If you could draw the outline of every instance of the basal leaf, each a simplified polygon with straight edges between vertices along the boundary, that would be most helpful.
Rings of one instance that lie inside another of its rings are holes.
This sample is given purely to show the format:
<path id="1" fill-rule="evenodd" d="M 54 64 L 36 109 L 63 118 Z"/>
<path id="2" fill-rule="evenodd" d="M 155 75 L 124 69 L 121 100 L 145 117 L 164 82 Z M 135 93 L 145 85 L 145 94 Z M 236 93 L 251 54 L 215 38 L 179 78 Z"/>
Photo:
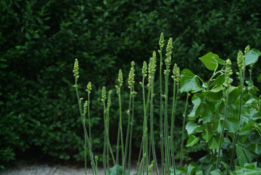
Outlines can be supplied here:
<path id="1" fill-rule="evenodd" d="M 199 80 L 195 74 L 188 69 L 183 69 L 181 73 L 181 77 L 180 82 L 181 86 L 180 91 L 183 92 L 189 92 L 191 91 L 195 92 L 201 90 L 202 88 L 199 82 Z"/>
<path id="2" fill-rule="evenodd" d="M 248 65 L 255 64 L 258 60 L 259 54 L 258 50 L 254 49 L 251 49 L 250 51 L 245 54 L 245 65 L 247 66 Z"/>
<path id="3" fill-rule="evenodd" d="M 190 147 L 196 144 L 199 140 L 200 139 L 193 135 L 190 135 L 187 142 L 186 146 L 189 147 Z"/>

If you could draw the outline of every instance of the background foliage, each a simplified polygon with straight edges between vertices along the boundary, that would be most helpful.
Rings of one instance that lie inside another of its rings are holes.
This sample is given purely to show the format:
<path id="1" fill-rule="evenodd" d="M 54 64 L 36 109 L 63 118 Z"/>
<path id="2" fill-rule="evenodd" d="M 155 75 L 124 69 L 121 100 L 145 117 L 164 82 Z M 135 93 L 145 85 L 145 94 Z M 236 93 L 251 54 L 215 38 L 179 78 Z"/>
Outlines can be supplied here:
<path id="1" fill-rule="evenodd" d="M 158 41 L 160 33 L 164 32 L 166 38 L 173 37 L 174 45 L 174 61 L 182 68 L 188 68 L 202 77 L 208 77 L 209 72 L 202 69 L 204 65 L 197 61 L 199 57 L 210 51 L 217 53 L 223 59 L 229 58 L 235 62 L 237 52 L 248 44 L 260 50 L 261 44 L 261 33 L 260 12 L 261 4 L 255 0 L 243 1 L 226 0 L 214 1 L 210 0 L 204 1 L 194 0 L 189 2 L 185 1 L 166 0 L 160 1 L 145 0 L 141 2 L 122 0 L 84 1 L 68 0 L 58 1 L 52 0 L 48 1 L 38 0 L 25 1 L 21 0 L 2 0 L 0 4 L 0 100 L 0 166 L 15 159 L 16 153 L 34 148 L 41 150 L 44 154 L 67 160 L 71 159 L 82 160 L 83 137 L 76 99 L 72 86 L 73 82 L 72 70 L 74 59 L 78 58 L 80 65 L 80 81 L 83 97 L 85 86 L 89 80 L 94 86 L 92 96 L 92 122 L 96 129 L 93 133 L 95 138 L 94 143 L 98 152 L 102 147 L 100 129 L 99 121 L 102 117 L 99 88 L 103 85 L 113 88 L 118 70 L 122 68 L 126 78 L 128 73 L 131 60 L 135 61 L 140 66 L 136 68 L 138 73 L 143 61 L 148 60 L 153 50 L 158 50 Z M 134 135 L 141 135 L 142 127 L 140 117 L 136 117 L 137 126 L 134 131 Z M 117 102 L 112 108 L 111 123 L 116 125 L 117 113 Z M 255 81 L 261 69 L 257 65 L 252 73 Z M 139 144 L 141 137 L 135 137 L 135 144 Z M 126 92 L 124 96 L 126 106 L 128 97 Z M 184 105 L 181 103 L 180 112 Z M 136 83 L 141 80 L 140 75 Z M 116 139 L 112 135 L 112 142 Z M 138 110 L 135 116 L 139 116 Z M 138 99 L 136 106 L 140 103 Z"/>

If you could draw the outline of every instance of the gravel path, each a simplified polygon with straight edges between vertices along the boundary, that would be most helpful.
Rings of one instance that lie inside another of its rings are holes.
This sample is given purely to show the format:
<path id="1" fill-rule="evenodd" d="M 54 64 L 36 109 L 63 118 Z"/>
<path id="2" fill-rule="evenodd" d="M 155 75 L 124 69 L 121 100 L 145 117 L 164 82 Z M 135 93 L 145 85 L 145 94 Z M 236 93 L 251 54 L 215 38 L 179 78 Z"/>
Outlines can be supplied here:
<path id="1" fill-rule="evenodd" d="M 54 166 L 50 166 L 47 164 L 31 165 L 24 163 L 18 162 L 14 167 L 4 170 L 0 170 L 0 175 L 85 175 L 84 168 L 79 168 L 71 166 L 72 167 L 66 166 L 62 166 L 58 165 Z M 131 175 L 134 175 L 136 171 L 137 170 L 133 167 L 131 170 Z M 103 169 L 99 169 L 99 175 L 103 175 L 104 174 Z M 91 170 L 92 169 L 88 169 L 87 171 L 88 175 L 92 175 Z"/>

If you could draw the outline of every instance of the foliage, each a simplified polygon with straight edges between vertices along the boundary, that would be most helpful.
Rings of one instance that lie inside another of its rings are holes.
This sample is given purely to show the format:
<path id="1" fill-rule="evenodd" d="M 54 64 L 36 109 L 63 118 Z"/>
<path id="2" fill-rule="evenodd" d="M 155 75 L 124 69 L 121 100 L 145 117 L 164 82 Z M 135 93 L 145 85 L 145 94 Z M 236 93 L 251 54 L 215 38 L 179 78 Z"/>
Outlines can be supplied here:
<path id="1" fill-rule="evenodd" d="M 187 64 L 188 60 L 192 63 L 201 55 L 209 51 L 215 51 L 222 58 L 232 58 L 238 49 L 242 48 L 247 43 L 260 49 L 260 4 L 253 0 L 236 2 L 218 1 L 207 0 L 202 3 L 198 1 L 161 1 L 157 2 L 149 0 L 140 2 L 128 1 L 85 1 L 67 0 L 59 1 L 51 0 L 47 2 L 42 0 L 16 0 L 12 1 L 2 0 L 0 4 L 0 82 L 0 112 L 1 116 L 0 123 L 0 135 L 1 139 L 0 146 L 0 164 L 15 160 L 15 151 L 22 151 L 36 146 L 41 148 L 43 153 L 65 160 L 83 160 L 82 143 L 82 131 L 77 111 L 76 100 L 72 86 L 71 64 L 75 58 L 79 58 L 82 67 L 81 72 L 82 78 L 80 84 L 86 84 L 88 79 L 93 82 L 95 91 L 90 96 L 98 96 L 100 92 L 97 87 L 105 85 L 111 88 L 116 80 L 111 78 L 121 67 L 126 78 L 128 65 L 131 59 L 140 65 L 150 52 L 156 48 L 156 41 L 159 33 L 163 31 L 167 37 L 173 35 L 174 60 L 181 67 L 186 67 L 195 72 L 204 67 L 199 64 Z M 91 107 L 91 123 L 98 130 L 93 130 L 93 135 L 96 151 L 102 150 L 102 135 L 99 131 L 102 127 L 98 124 L 102 117 L 101 112 L 103 107 L 99 105 L 99 98 L 94 98 Z M 111 108 L 111 127 L 117 127 L 116 120 L 117 109 Z M 138 126 L 132 129 L 136 136 L 142 129 L 142 119 L 135 121 Z M 182 117 L 178 117 L 182 112 L 182 108 L 177 108 L 177 126 L 181 127 Z M 123 106 L 128 106 L 128 93 L 122 92 Z M 259 72 L 253 68 L 253 79 L 255 82 Z M 198 74 L 203 77 L 208 76 L 208 71 L 204 70 Z M 142 116 L 142 108 L 137 106 L 138 111 L 134 114 Z M 141 138 L 137 137 L 133 141 L 137 147 Z M 157 144 L 159 132 L 156 130 L 155 140 Z M 117 105 L 117 100 L 112 99 L 112 106 Z M 137 97 L 137 103 L 142 103 L 141 98 Z M 155 115 L 159 115 L 159 110 L 155 108 Z M 127 127 L 127 122 L 123 120 L 123 127 Z M 111 135 L 117 137 L 117 131 L 111 133 Z M 79 86 L 82 93 L 85 86 Z M 112 138 L 112 142 L 116 143 L 116 139 Z M 155 121 L 156 129 L 159 124 Z M 157 77 L 154 84 L 158 84 Z M 180 144 L 180 140 L 174 143 Z M 139 70 L 136 75 L 140 75 Z"/>
<path id="2" fill-rule="evenodd" d="M 215 174 L 228 174 L 240 172 L 244 173 L 246 169 L 252 168 L 251 173 L 259 172 L 258 165 L 252 163 L 260 161 L 261 129 L 260 123 L 261 117 L 261 110 L 259 89 L 254 84 L 251 73 L 247 78 L 245 72 L 249 69 L 250 73 L 261 55 L 257 49 L 250 49 L 250 45 L 246 47 L 244 53 L 239 51 L 237 57 L 238 72 L 236 74 L 239 82 L 233 80 L 233 74 L 232 63 L 229 58 L 225 61 L 216 54 L 210 52 L 199 58 L 208 70 L 212 71 L 211 77 L 206 81 L 188 69 L 183 69 L 180 75 L 180 68 L 174 63 L 172 74 L 173 82 L 173 86 L 169 85 L 170 68 L 172 56 L 172 38 L 170 38 L 166 50 L 166 54 L 164 67 L 164 71 L 160 67 L 160 71 L 164 72 L 165 81 L 164 100 L 160 100 L 160 105 L 164 110 L 164 118 L 160 126 L 160 141 L 165 143 L 160 148 L 161 158 L 161 174 L 198 174 L 202 175 Z M 111 99 L 111 91 L 110 89 L 106 107 L 107 92 L 105 87 L 103 86 L 101 94 L 101 98 L 104 108 L 104 144 L 103 157 L 104 175 L 113 171 L 116 175 L 121 168 L 124 175 L 126 168 L 130 172 L 132 141 L 132 128 L 134 125 L 134 98 L 140 86 L 135 85 L 135 63 L 132 61 L 128 79 L 127 79 L 129 91 L 129 106 L 127 109 L 127 130 L 124 144 L 122 122 L 123 118 L 122 111 L 123 111 L 121 94 L 124 88 L 123 83 L 125 79 L 120 68 L 116 86 L 116 92 L 118 95 L 118 106 L 119 110 L 117 144 L 115 153 L 111 149 L 109 133 L 109 122 Z M 163 94 L 154 91 L 155 87 L 155 77 L 163 75 L 160 73 L 156 74 L 157 63 L 162 64 L 162 49 L 164 45 L 164 36 L 161 34 L 159 45 L 160 45 L 160 61 L 156 60 L 157 54 L 154 50 L 148 65 L 144 61 L 142 69 L 142 82 L 140 82 L 142 90 L 143 110 L 143 115 L 142 136 L 138 163 L 137 174 L 150 174 L 154 170 L 157 175 L 159 174 L 158 161 L 155 144 L 155 103 L 156 99 Z M 174 133 L 175 115 L 179 93 L 187 93 L 184 109 L 182 130 L 181 134 L 180 161 L 180 167 L 176 166 L 176 155 L 174 147 L 175 138 Z M 184 141 L 187 140 L 186 148 L 194 147 L 198 142 L 208 151 L 199 159 L 198 164 L 193 162 L 189 163 L 189 165 L 183 164 L 184 156 Z M 91 104 L 88 98 L 88 103 L 83 103 L 84 97 L 80 97 L 78 90 L 79 68 L 78 61 L 76 58 L 73 71 L 75 79 L 75 88 L 84 130 L 86 131 L 86 123 L 87 105 Z M 88 146 L 91 162 L 94 162 L 92 146 L 88 138 L 91 133 L 85 132 L 85 143 L 89 144 Z M 171 117 L 168 115 L 170 110 L 168 106 L 169 92 L 168 87 L 173 87 L 172 100 Z M 193 104 L 191 112 L 187 114 L 190 98 Z M 109 156 L 113 161 L 114 167 L 110 169 Z M 95 170 L 94 163 L 92 163 L 93 174 L 98 174 Z M 119 166 L 119 153 L 121 157 L 122 162 Z M 113 155 L 116 154 L 116 162 Z M 186 132 L 188 137 L 186 140 Z M 88 127 L 91 126 L 89 122 Z"/>

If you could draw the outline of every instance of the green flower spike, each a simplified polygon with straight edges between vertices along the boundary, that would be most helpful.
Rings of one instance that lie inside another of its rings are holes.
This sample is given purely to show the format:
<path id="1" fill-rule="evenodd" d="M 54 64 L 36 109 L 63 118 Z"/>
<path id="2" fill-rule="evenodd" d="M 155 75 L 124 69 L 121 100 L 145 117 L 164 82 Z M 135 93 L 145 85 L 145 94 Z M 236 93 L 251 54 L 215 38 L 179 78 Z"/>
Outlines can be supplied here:
<path id="1" fill-rule="evenodd" d="M 170 72 L 171 58 L 173 46 L 172 45 L 172 38 L 170 38 L 167 45 L 166 52 L 166 60 L 165 58 L 166 70 L 165 69 L 164 74 L 167 74 L 165 73 Z"/>
<path id="2" fill-rule="evenodd" d="M 111 98 L 112 90 L 109 90 L 108 95 L 107 105 L 108 107 L 111 106 Z"/>
<path id="3" fill-rule="evenodd" d="M 131 71 L 130 69 L 128 80 L 129 88 L 132 88 L 134 86 L 135 82 L 135 68 L 134 70 L 135 63 L 133 60 L 131 63 Z"/>
<path id="4" fill-rule="evenodd" d="M 173 68 L 173 76 L 172 77 L 175 82 L 179 82 L 180 80 L 180 70 L 178 66 L 177 65 L 176 63 Z"/>
<path id="5" fill-rule="evenodd" d="M 225 82 L 224 86 L 227 87 L 232 83 L 232 79 L 230 79 L 230 77 L 233 73 L 231 67 L 231 63 L 230 59 L 227 59 L 226 61 L 225 76 Z"/>
<path id="6" fill-rule="evenodd" d="M 106 98 L 106 87 L 104 85 L 102 89 L 102 94 L 101 101 L 104 102 L 105 102 Z"/>
<path id="7" fill-rule="evenodd" d="M 91 94 L 92 86 L 91 82 L 88 82 L 86 90 L 89 94 L 90 92 Z"/>
<path id="8" fill-rule="evenodd" d="M 147 76 L 147 64 L 145 60 L 143 63 L 142 72 L 142 76 L 145 77 Z"/>
<path id="9" fill-rule="evenodd" d="M 79 66 L 78 61 L 79 60 L 75 59 L 74 68 L 73 70 L 74 76 L 77 80 L 79 77 Z"/>
<path id="10" fill-rule="evenodd" d="M 251 46 L 247 45 L 244 52 L 245 54 L 250 51 L 250 47 Z"/>
<path id="11" fill-rule="evenodd" d="M 239 51 L 237 57 L 237 61 L 238 67 L 241 71 L 242 70 L 245 68 L 245 63 L 244 56 L 242 52 L 243 51 Z"/>
<path id="12" fill-rule="evenodd" d="M 120 84 L 115 86 L 116 88 L 116 93 L 119 94 L 120 92 L 121 87 L 123 84 L 123 79 L 122 70 L 120 68 L 118 75 L 118 80 L 117 78 L 118 83 Z"/>
<path id="13" fill-rule="evenodd" d="M 159 43 L 159 44 L 161 50 L 164 46 L 164 34 L 162 32 L 160 36 Z"/>

